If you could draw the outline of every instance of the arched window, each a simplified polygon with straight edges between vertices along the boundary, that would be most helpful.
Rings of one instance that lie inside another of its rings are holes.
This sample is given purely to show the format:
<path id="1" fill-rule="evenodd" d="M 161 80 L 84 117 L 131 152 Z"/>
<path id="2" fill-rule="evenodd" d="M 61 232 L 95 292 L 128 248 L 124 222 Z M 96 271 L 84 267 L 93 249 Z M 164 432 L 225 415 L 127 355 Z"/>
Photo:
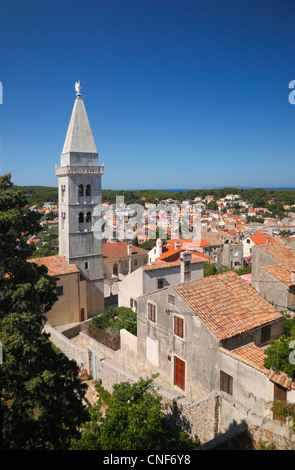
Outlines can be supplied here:
<path id="1" fill-rule="evenodd" d="M 80 184 L 78 188 L 78 197 L 83 197 L 84 192 L 84 188 L 83 184 Z"/>
<path id="2" fill-rule="evenodd" d="M 86 196 L 91 196 L 91 185 L 89 184 L 87 184 L 86 189 Z"/>
<path id="3" fill-rule="evenodd" d="M 91 222 L 92 218 L 92 216 L 91 212 L 87 212 L 86 217 L 86 222 Z"/>
<path id="4" fill-rule="evenodd" d="M 84 221 L 84 215 L 82 212 L 78 214 L 80 215 L 78 216 L 79 220 L 79 224 L 82 224 Z"/>

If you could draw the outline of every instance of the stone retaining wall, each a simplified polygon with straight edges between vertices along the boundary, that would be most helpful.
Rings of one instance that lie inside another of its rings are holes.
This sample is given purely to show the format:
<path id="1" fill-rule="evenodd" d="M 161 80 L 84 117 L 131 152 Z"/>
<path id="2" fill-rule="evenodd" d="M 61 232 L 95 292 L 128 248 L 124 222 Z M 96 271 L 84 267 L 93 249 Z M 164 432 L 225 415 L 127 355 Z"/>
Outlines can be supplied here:
<path id="1" fill-rule="evenodd" d="M 87 349 L 81 346 L 68 338 L 60 331 L 53 327 L 47 323 L 44 328 L 44 332 L 50 335 L 50 339 L 53 344 L 62 351 L 63 351 L 66 356 L 70 359 L 76 361 L 78 366 L 80 366 L 88 371 L 90 370 L 90 364 L 89 353 Z"/>
<path id="2" fill-rule="evenodd" d="M 262 442 L 267 445 L 274 444 L 277 449 L 295 449 L 295 439 L 288 428 L 271 420 L 266 420 L 253 415 L 248 416 L 240 409 L 224 397 L 222 393 L 218 391 L 210 393 L 207 397 L 197 402 L 191 402 L 187 397 L 179 396 L 173 390 L 162 388 L 156 379 L 155 385 L 160 387 L 159 391 L 164 403 L 168 403 L 167 415 L 170 420 L 181 423 L 188 433 L 199 440 L 200 444 L 206 448 L 212 448 L 232 436 L 248 428 L 254 441 L 258 444 Z M 115 357 L 116 362 L 106 357 L 101 347 L 90 341 L 84 346 L 68 338 L 61 332 L 47 324 L 44 331 L 50 334 L 52 343 L 63 351 L 67 357 L 76 361 L 78 365 L 82 365 L 88 372 L 92 370 L 91 357 L 93 352 L 98 360 L 98 377 L 101 381 L 104 388 L 111 392 L 115 384 L 127 381 L 134 383 L 140 379 L 139 375 L 125 368 L 122 362 Z M 120 352 L 116 350 L 115 355 Z"/>

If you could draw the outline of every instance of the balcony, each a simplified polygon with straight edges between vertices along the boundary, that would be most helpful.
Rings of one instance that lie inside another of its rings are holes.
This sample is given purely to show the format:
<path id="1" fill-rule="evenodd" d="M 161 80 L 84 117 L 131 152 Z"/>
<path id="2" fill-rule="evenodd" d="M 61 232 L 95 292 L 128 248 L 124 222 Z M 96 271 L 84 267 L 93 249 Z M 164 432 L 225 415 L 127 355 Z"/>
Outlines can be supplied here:
<path id="1" fill-rule="evenodd" d="M 70 166 L 69 165 L 62 167 L 57 167 L 56 165 L 55 172 L 56 176 L 62 176 L 81 175 L 103 175 L 104 173 L 104 165 L 100 166 Z"/>

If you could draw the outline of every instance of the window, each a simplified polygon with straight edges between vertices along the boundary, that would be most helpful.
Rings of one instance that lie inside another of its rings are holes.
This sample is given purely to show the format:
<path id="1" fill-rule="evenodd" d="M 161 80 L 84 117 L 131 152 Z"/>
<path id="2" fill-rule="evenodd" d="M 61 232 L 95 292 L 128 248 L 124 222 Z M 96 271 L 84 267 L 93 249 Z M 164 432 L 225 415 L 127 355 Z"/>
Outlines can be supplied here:
<path id="1" fill-rule="evenodd" d="M 158 289 L 162 289 L 164 285 L 164 279 L 160 278 L 162 279 L 157 279 L 157 287 Z"/>
<path id="2" fill-rule="evenodd" d="M 85 268 L 87 271 L 88 267 L 88 262 L 85 262 Z"/>
<path id="3" fill-rule="evenodd" d="M 229 375 L 222 371 L 220 371 L 220 390 L 225 392 L 229 394 L 229 395 L 233 395 L 233 378 Z"/>
<path id="4" fill-rule="evenodd" d="M 84 222 L 84 214 L 83 213 L 79 213 L 78 220 L 79 218 L 79 224 L 83 224 Z"/>
<path id="5" fill-rule="evenodd" d="M 59 296 L 63 295 L 63 286 L 57 286 L 56 288 L 56 292 L 57 296 Z"/>
<path id="6" fill-rule="evenodd" d="M 137 309 L 137 303 L 134 299 L 130 298 L 130 308 L 134 309 L 135 312 Z"/>
<path id="7" fill-rule="evenodd" d="M 172 305 L 175 305 L 175 298 L 172 294 L 168 294 L 168 303 Z"/>
<path id="8" fill-rule="evenodd" d="M 91 212 L 87 212 L 86 217 L 86 222 L 91 222 L 92 218 L 92 216 Z"/>
<path id="9" fill-rule="evenodd" d="M 261 343 L 264 344 L 268 342 L 271 338 L 271 325 L 267 325 L 261 329 Z"/>
<path id="10" fill-rule="evenodd" d="M 84 191 L 84 187 L 81 183 L 78 188 L 78 197 L 83 197 Z"/>
<path id="11" fill-rule="evenodd" d="M 187 282 L 191 280 L 191 272 L 189 271 L 190 272 L 185 272 L 184 275 L 184 282 Z"/>
<path id="12" fill-rule="evenodd" d="M 179 316 L 174 316 L 174 334 L 182 338 L 183 338 L 183 329 L 184 323 L 183 318 L 177 317 Z"/>
<path id="13" fill-rule="evenodd" d="M 246 241 L 249 245 L 250 243 L 250 239 L 247 239 Z"/>
<path id="14" fill-rule="evenodd" d="M 86 187 L 86 196 L 91 196 L 91 186 L 89 183 Z"/>
<path id="15" fill-rule="evenodd" d="M 80 311 L 80 321 L 82 321 L 82 323 L 85 319 L 85 308 L 81 308 Z"/>
<path id="16" fill-rule="evenodd" d="M 114 275 L 118 275 L 118 267 L 117 263 L 114 263 L 113 266 L 113 273 Z"/>
<path id="17" fill-rule="evenodd" d="M 154 322 L 156 321 L 156 306 L 154 304 L 148 303 L 148 319 Z"/>

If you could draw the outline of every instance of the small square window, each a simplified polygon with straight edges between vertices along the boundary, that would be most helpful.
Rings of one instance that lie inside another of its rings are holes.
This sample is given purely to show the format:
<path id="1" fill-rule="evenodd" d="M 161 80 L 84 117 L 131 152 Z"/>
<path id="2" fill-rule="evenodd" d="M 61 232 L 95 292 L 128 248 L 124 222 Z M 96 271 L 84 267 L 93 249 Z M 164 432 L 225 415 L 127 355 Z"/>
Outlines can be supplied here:
<path id="1" fill-rule="evenodd" d="M 164 286 L 164 279 L 157 279 L 157 287 L 158 289 L 162 289 Z"/>
<path id="2" fill-rule="evenodd" d="M 57 296 L 59 296 L 63 295 L 63 286 L 57 286 L 56 288 L 56 292 Z"/>
<path id="3" fill-rule="evenodd" d="M 172 294 L 168 294 L 168 303 L 172 305 L 175 305 L 175 298 Z"/>

